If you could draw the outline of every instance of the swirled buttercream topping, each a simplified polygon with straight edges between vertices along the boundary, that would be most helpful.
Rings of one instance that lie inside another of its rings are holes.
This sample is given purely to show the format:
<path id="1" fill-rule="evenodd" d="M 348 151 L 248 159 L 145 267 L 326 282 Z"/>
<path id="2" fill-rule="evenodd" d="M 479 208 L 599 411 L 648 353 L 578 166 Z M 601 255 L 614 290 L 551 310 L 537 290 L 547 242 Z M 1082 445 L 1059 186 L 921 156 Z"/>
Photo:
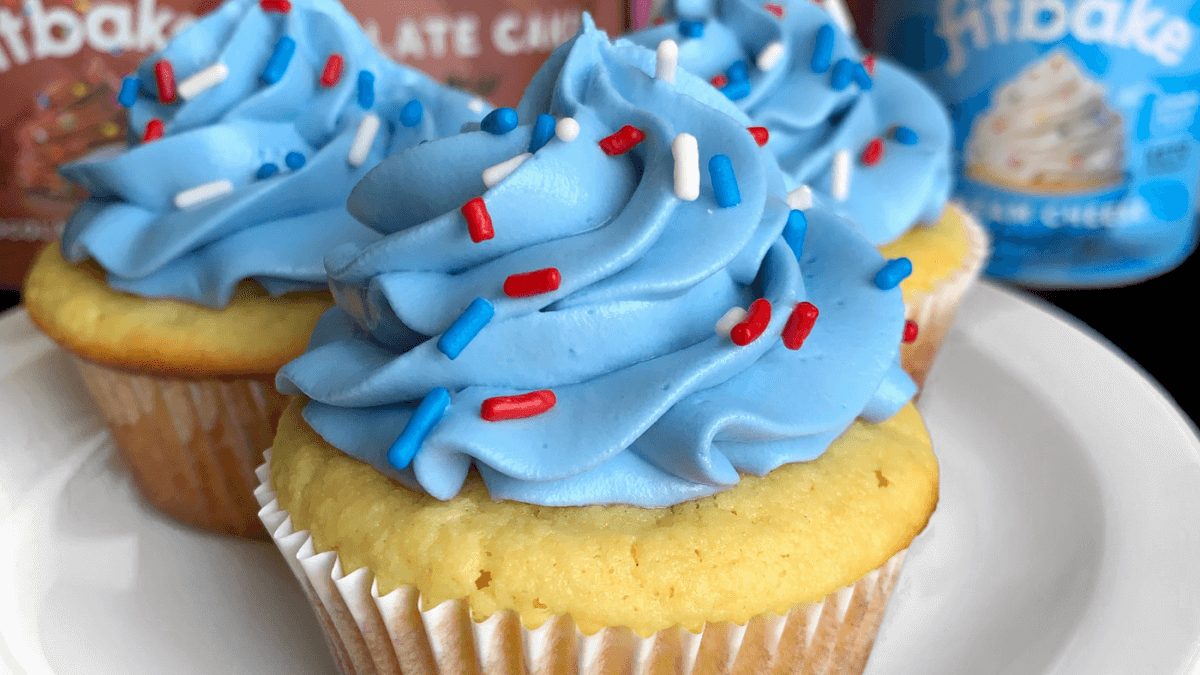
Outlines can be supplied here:
<path id="1" fill-rule="evenodd" d="M 356 22 L 335 0 L 299 0 L 275 5 L 246 0 L 230 0 L 175 38 L 163 51 L 148 58 L 123 86 L 120 101 L 129 107 L 130 146 L 125 152 L 94 155 L 63 168 L 61 172 L 93 194 L 66 225 L 62 249 L 67 260 L 97 259 L 113 288 L 149 297 L 173 297 L 215 307 L 225 306 L 238 282 L 251 277 L 273 294 L 324 287 L 323 253 L 343 241 L 363 245 L 380 236 L 348 215 L 344 204 L 353 186 L 384 157 L 421 142 L 458 132 L 464 123 L 480 120 L 469 95 L 443 87 L 417 71 L 392 63 L 378 53 Z"/>
<path id="2" fill-rule="evenodd" d="M 897 364 L 905 313 L 898 290 L 879 290 L 872 280 L 885 261 L 849 224 L 823 210 L 791 211 L 775 160 L 749 133 L 745 116 L 705 82 L 683 72 L 656 80 L 655 53 L 624 41 L 612 43 L 585 17 L 580 34 L 555 51 L 533 80 L 517 110 L 521 126 L 502 135 L 473 131 L 419 146 L 387 159 L 354 188 L 349 210 L 386 237 L 368 246 L 346 245 L 330 253 L 326 260 L 338 306 L 322 317 L 306 354 L 281 369 L 279 389 L 310 396 L 304 419 L 331 444 L 404 484 L 445 500 L 456 494 L 473 465 L 494 497 L 545 505 L 626 504 L 658 508 L 717 492 L 737 483 L 742 473 L 761 475 L 785 463 L 814 459 L 857 418 L 886 420 L 908 400 L 916 388 Z M 539 115 L 551 115 L 570 133 L 550 139 L 496 185 L 486 189 L 481 172 L 529 150 Z M 696 142 L 700 194 L 689 200 L 676 195 L 674 141 L 686 133 Z M 475 240 L 462 206 L 482 199 L 495 236 Z M 736 182 L 737 203 L 718 198 L 713 183 Z"/>
<path id="3" fill-rule="evenodd" d="M 767 147 L 777 158 L 789 188 L 811 187 L 819 204 L 854 222 L 871 242 L 879 246 L 897 238 L 916 223 L 937 220 L 950 193 L 951 127 L 943 105 L 915 78 L 889 62 L 864 55 L 831 15 L 810 0 L 763 3 L 759 0 L 675 0 L 670 20 L 627 37 L 651 49 L 664 40 L 678 41 L 678 66 L 714 83 L 754 121 L 769 131 Z M 894 137 L 896 127 L 906 129 L 900 134 L 912 143 Z M 839 164 L 839 152 L 851 160 Z"/>

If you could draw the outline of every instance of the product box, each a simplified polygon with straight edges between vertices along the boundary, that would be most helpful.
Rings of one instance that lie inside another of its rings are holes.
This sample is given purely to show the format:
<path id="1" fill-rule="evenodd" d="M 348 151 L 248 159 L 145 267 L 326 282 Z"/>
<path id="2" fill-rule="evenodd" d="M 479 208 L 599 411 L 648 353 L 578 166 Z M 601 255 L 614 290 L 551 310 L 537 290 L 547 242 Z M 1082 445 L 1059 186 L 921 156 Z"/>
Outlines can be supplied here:
<path id="1" fill-rule="evenodd" d="M 122 77 L 191 22 L 220 4 L 215 0 L 0 0 L 0 169 L 0 288 L 18 287 L 35 252 L 60 232 L 63 223 L 86 193 L 57 174 L 57 166 L 108 146 L 125 144 L 126 114 L 116 101 Z M 343 0 L 384 53 L 449 84 L 472 91 L 498 105 L 514 105 L 531 77 L 555 46 L 575 35 L 583 11 L 591 12 L 601 28 L 618 35 L 627 27 L 624 0 Z"/>

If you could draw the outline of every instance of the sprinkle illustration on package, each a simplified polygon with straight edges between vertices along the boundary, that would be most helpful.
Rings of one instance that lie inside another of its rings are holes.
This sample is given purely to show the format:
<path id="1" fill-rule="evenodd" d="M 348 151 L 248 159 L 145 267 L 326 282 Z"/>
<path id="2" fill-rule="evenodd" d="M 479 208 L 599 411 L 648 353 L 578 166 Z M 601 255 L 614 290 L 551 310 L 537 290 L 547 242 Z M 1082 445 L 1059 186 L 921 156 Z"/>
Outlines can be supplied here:
<path id="1" fill-rule="evenodd" d="M 877 37 L 882 48 L 916 71 L 948 102 L 955 125 L 958 174 L 956 194 L 994 233 L 994 253 L 987 270 L 992 275 L 1035 287 L 1089 287 L 1123 285 L 1162 273 L 1179 264 L 1195 246 L 1196 192 L 1200 166 L 1200 52 L 1196 48 L 1200 3 L 1175 0 L 920 0 L 910 3 L 880 3 Z"/>

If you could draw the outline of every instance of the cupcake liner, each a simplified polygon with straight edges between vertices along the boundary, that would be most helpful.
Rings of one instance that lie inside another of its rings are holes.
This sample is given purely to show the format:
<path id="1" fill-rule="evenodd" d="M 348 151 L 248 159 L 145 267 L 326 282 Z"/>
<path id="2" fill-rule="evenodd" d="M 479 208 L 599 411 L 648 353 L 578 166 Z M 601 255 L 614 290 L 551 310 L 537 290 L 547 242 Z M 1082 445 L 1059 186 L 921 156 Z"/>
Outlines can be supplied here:
<path id="1" fill-rule="evenodd" d="M 590 636 L 580 632 L 569 615 L 556 615 L 534 630 L 523 626 L 517 613 L 506 609 L 479 623 L 473 620 L 466 600 L 448 600 L 422 612 L 420 593 L 414 586 L 403 586 L 381 597 L 373 574 L 366 567 L 345 575 L 336 551 L 317 552 L 310 533 L 293 529 L 290 514 L 281 508 L 270 485 L 270 449 L 257 471 L 261 484 L 254 494 L 262 506 L 259 515 L 314 608 L 341 675 L 437 674 L 528 675 L 602 675 L 610 673 L 645 675 L 705 675 L 723 673 L 746 675 L 794 673 L 833 675 L 862 674 L 906 551 L 897 552 L 886 563 L 819 602 L 794 606 L 786 615 L 760 614 L 741 625 L 728 622 L 707 623 L 698 635 L 677 626 L 642 638 L 626 627 L 607 627 Z"/>
<path id="2" fill-rule="evenodd" d="M 262 449 L 270 446 L 287 398 L 276 391 L 271 376 L 231 379 L 186 379 L 121 370 L 72 354 L 84 383 L 101 410 L 121 455 L 142 495 L 161 510 L 186 523 L 217 532 L 246 537 L 265 538 L 253 492 L 258 483 L 253 469 L 262 461 Z"/>
<path id="3" fill-rule="evenodd" d="M 937 352 L 954 319 L 963 296 L 980 274 L 990 255 L 990 244 L 988 234 L 979 223 L 960 203 L 950 202 L 948 207 L 953 209 L 961 219 L 968 237 L 969 247 L 968 252 L 961 266 L 929 292 L 916 292 L 905 298 L 906 318 L 915 322 L 918 327 L 918 336 L 914 342 L 901 344 L 901 359 L 902 365 L 919 387 L 923 387 Z"/>

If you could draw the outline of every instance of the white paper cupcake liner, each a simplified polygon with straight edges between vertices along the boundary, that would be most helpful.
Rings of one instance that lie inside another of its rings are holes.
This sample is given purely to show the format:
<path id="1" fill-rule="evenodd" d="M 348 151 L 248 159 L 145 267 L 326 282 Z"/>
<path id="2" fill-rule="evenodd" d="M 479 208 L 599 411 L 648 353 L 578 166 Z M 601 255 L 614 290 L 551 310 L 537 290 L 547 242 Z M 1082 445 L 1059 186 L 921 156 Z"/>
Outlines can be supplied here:
<path id="1" fill-rule="evenodd" d="M 966 292 L 978 278 L 990 254 L 990 240 L 986 231 L 979 223 L 960 203 L 951 202 L 947 205 L 960 217 L 968 237 L 969 250 L 963 265 L 947 278 L 939 282 L 932 291 L 915 293 L 905 299 L 907 319 L 914 321 L 918 327 L 918 336 L 914 342 L 901 345 L 901 360 L 904 368 L 919 386 L 923 386 L 936 355 L 956 315 L 959 306 Z"/>
<path id="2" fill-rule="evenodd" d="M 420 592 L 413 586 L 403 586 L 381 597 L 373 574 L 366 568 L 345 574 L 335 551 L 317 552 L 310 533 L 293 529 L 290 514 L 281 508 L 270 485 L 270 450 L 265 452 L 266 462 L 256 470 L 261 483 L 254 494 L 263 508 L 257 513 L 297 578 L 316 613 L 341 675 L 458 675 L 604 675 L 617 673 L 643 675 L 774 674 L 861 675 L 905 555 L 904 549 L 854 583 L 835 591 L 820 602 L 794 606 L 786 615 L 761 614 L 740 625 L 727 622 L 707 623 L 699 634 L 677 627 L 661 630 L 643 639 L 626 627 L 607 627 L 590 636 L 580 632 L 569 615 L 557 615 L 535 629 L 524 628 L 517 614 L 508 609 L 479 622 L 473 621 L 466 600 L 449 600 L 421 612 Z"/>

